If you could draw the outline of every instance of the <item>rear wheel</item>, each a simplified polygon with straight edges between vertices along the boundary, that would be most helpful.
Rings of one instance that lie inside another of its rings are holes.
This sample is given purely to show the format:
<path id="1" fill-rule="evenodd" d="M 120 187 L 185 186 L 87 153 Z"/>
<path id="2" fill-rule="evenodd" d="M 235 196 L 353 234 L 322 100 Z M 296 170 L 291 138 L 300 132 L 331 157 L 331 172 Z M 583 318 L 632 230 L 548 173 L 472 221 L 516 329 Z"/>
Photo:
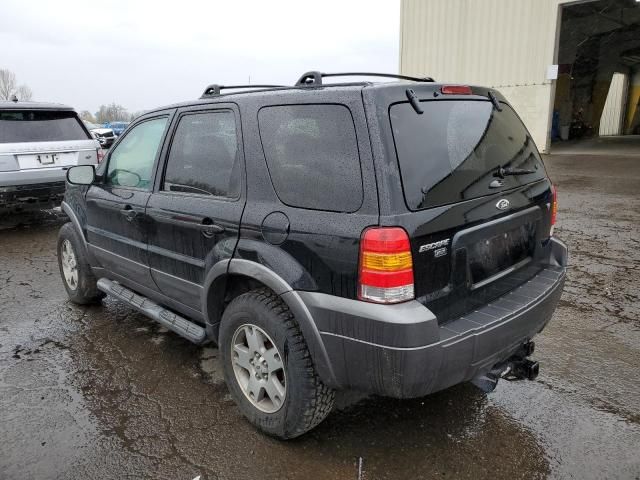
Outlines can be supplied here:
<path id="1" fill-rule="evenodd" d="M 91 270 L 82 244 L 74 227 L 70 222 L 61 227 L 58 238 L 57 250 L 59 267 L 64 286 L 71 301 L 77 304 L 83 304 L 94 303 L 104 297 L 104 294 L 98 290 L 96 285 L 97 281 Z"/>
<path id="2" fill-rule="evenodd" d="M 267 289 L 258 289 L 242 295 L 233 300 L 224 312 L 220 332 L 220 348 L 226 382 L 235 401 L 249 421 L 266 433 L 284 439 L 297 437 L 319 424 L 331 411 L 334 399 L 334 392 L 322 383 L 314 368 L 308 348 L 293 315 L 279 296 Z"/>

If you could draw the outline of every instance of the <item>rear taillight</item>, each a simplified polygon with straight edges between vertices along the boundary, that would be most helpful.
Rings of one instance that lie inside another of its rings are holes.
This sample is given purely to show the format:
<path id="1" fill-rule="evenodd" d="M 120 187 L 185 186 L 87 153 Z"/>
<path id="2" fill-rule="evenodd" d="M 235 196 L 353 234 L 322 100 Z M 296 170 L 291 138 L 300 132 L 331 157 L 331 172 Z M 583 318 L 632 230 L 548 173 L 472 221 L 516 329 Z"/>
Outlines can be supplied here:
<path id="1" fill-rule="evenodd" d="M 388 304 L 406 301 L 414 298 L 414 282 L 412 260 L 409 238 L 405 230 L 398 227 L 370 227 L 363 232 L 360 245 L 359 284 L 358 296 L 360 300 Z"/>
<path id="2" fill-rule="evenodd" d="M 441 94 L 467 95 L 471 95 L 472 91 L 470 86 L 462 85 L 445 85 L 441 87 Z"/>
<path id="3" fill-rule="evenodd" d="M 97 162 L 100 163 L 101 163 L 104 157 L 104 151 L 101 149 L 97 149 Z"/>
<path id="4" fill-rule="evenodd" d="M 551 218 L 550 225 L 551 223 L 550 232 L 550 236 L 553 236 L 554 232 L 554 228 L 556 223 L 557 217 L 557 210 L 558 206 L 557 197 L 557 190 L 555 185 L 552 185 L 552 196 L 551 209 L 550 207 L 551 213 Z"/>

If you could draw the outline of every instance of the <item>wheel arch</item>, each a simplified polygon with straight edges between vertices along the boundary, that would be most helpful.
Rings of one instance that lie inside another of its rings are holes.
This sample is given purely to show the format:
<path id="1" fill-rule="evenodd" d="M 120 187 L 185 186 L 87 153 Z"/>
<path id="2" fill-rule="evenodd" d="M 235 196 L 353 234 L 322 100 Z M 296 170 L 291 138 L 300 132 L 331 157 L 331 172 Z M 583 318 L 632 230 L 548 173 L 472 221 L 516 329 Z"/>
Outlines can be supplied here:
<path id="1" fill-rule="evenodd" d="M 61 204 L 62 210 L 66 213 L 70 220 L 73 226 L 80 238 L 84 252 L 91 266 L 96 266 L 96 262 L 95 258 L 88 247 L 88 244 L 83 226 L 80 221 L 79 217 L 71 206 L 64 200 Z"/>
<path id="2" fill-rule="evenodd" d="M 206 278 L 203 291 L 202 308 L 205 317 L 208 336 L 218 343 L 219 327 L 225 308 L 235 297 L 253 289 L 264 287 L 268 288 L 281 297 L 296 318 L 309 349 L 313 362 L 322 381 L 329 386 L 335 386 L 336 382 L 329 358 L 320 334 L 310 312 L 296 291 L 280 276 L 268 268 L 256 262 L 242 259 L 222 260 L 213 266 Z"/>

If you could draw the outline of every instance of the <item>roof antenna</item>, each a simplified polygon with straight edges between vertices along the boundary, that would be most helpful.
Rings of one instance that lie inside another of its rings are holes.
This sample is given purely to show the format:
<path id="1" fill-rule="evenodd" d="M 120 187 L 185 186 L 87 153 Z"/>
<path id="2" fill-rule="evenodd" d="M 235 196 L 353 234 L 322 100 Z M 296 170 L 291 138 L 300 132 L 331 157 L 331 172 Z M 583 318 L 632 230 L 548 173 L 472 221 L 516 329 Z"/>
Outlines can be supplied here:
<path id="1" fill-rule="evenodd" d="M 13 96 L 12 94 L 11 100 L 12 102 L 17 103 L 18 101 L 18 97 L 14 94 Z"/>

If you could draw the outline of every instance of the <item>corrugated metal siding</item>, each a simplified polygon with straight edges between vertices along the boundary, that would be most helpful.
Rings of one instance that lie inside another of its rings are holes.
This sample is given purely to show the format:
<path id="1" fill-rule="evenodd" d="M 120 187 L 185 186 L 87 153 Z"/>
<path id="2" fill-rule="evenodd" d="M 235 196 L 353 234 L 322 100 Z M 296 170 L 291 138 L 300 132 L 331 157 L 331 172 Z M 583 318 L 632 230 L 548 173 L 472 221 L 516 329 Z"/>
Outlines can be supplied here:
<path id="1" fill-rule="evenodd" d="M 609 89 L 601 117 L 599 128 L 599 136 L 622 135 L 623 123 L 627 97 L 628 75 L 621 73 L 614 73 Z"/>
<path id="2" fill-rule="evenodd" d="M 523 119 L 541 150 L 547 150 L 551 118 L 553 82 L 546 79 L 547 66 L 555 63 L 557 34 L 559 17 L 559 4 L 574 3 L 570 0 L 401 0 L 400 69 L 402 74 L 434 77 L 437 81 L 466 83 L 495 87 L 502 91 Z"/>
<path id="3" fill-rule="evenodd" d="M 545 77 L 547 66 L 553 63 L 559 0 L 402 0 L 401 17 L 401 73 L 413 75 L 430 75 L 439 80 L 481 84 L 497 87 L 548 83 Z"/>

